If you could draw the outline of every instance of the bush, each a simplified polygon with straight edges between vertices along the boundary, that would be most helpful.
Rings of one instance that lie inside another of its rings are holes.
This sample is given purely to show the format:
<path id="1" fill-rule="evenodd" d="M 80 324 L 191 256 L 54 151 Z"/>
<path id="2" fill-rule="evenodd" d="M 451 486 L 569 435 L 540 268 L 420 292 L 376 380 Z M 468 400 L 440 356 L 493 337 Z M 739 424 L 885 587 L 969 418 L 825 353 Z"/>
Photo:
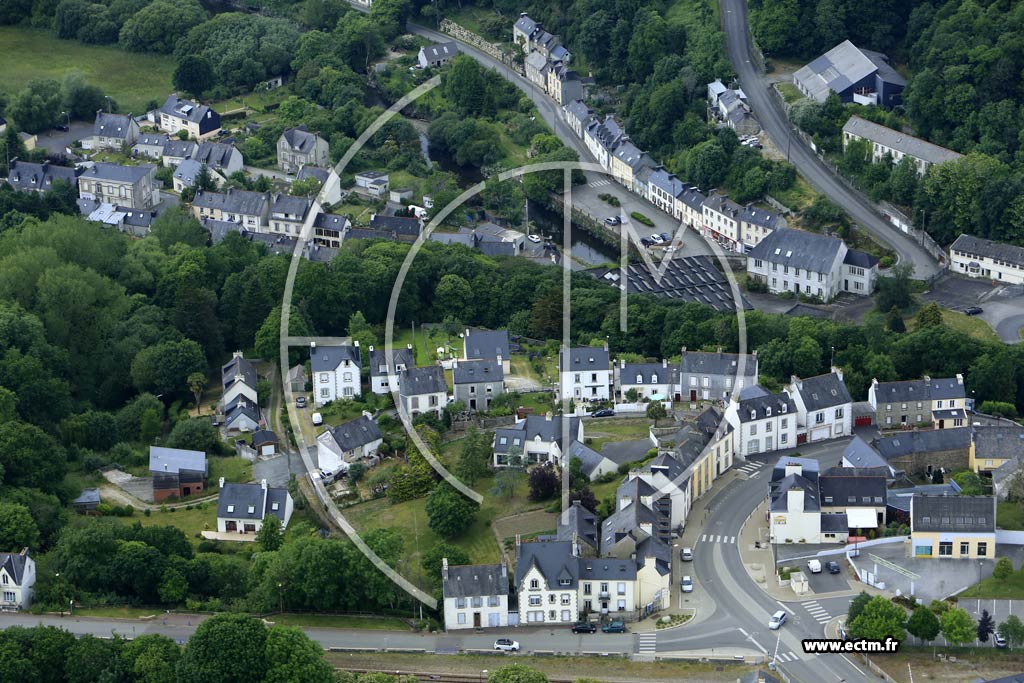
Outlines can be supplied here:
<path id="1" fill-rule="evenodd" d="M 610 205 L 616 207 L 620 207 L 621 203 L 619 199 L 615 196 L 607 193 L 599 194 L 599 198 Z"/>
<path id="2" fill-rule="evenodd" d="M 767 283 L 759 278 L 754 277 L 750 275 L 746 275 L 745 282 L 747 291 L 758 293 L 767 293 L 768 289 Z"/>
<path id="3" fill-rule="evenodd" d="M 633 219 L 640 223 L 649 227 L 653 227 L 655 225 L 654 221 L 649 218 L 643 214 L 635 211 L 630 214 Z"/>
<path id="4" fill-rule="evenodd" d="M 1009 578 L 1014 573 L 1014 568 L 1012 560 L 1008 557 L 1003 556 L 998 559 L 994 568 L 993 575 L 994 578 L 1002 580 Z"/>

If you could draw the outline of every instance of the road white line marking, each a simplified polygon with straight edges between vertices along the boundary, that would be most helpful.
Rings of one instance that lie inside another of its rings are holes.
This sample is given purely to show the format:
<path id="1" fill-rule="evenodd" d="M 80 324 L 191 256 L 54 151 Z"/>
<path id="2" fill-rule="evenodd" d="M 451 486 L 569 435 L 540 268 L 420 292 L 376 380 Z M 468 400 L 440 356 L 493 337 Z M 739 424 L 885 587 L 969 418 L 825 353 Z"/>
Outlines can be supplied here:
<path id="1" fill-rule="evenodd" d="M 849 659 L 846 655 L 842 655 L 845 660 L 852 666 L 863 676 L 867 678 L 866 674 Z"/>
<path id="2" fill-rule="evenodd" d="M 780 606 L 781 607 L 791 615 L 795 615 L 795 613 L 788 607 L 784 604 L 779 601 L 776 601 Z"/>
<path id="3" fill-rule="evenodd" d="M 728 543 L 732 544 L 736 543 L 735 542 L 736 537 L 730 537 Z"/>
<path id="4" fill-rule="evenodd" d="M 707 537 L 707 535 L 705 534 L 701 536 L 700 541 L 701 542 L 705 542 Z"/>

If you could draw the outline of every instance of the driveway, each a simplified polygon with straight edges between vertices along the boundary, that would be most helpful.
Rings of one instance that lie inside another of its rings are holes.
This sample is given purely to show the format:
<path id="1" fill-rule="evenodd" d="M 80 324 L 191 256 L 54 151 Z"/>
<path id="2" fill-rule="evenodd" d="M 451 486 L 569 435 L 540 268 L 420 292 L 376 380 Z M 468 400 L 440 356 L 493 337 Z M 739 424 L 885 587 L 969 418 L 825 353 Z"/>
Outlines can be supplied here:
<path id="1" fill-rule="evenodd" d="M 86 122 L 72 121 L 68 133 L 52 129 L 38 134 L 37 147 L 45 149 L 51 153 L 58 153 L 63 151 L 65 147 L 71 146 L 72 142 L 81 140 L 92 135 L 94 126 L 94 122 Z"/>
<path id="2" fill-rule="evenodd" d="M 287 486 L 290 474 L 302 475 L 305 470 L 300 457 L 295 456 L 290 457 L 286 454 L 280 454 L 271 458 L 263 460 L 259 458 L 253 465 L 253 478 L 257 481 L 266 479 L 270 486 L 283 487 Z M 289 472 L 289 462 L 291 467 Z"/>
<path id="3" fill-rule="evenodd" d="M 984 312 L 978 316 L 991 326 L 1004 343 L 1017 343 L 1021 341 L 1020 331 L 1024 326 L 1024 287 L 1007 285 L 993 287 L 989 281 L 962 277 L 955 275 L 946 275 L 939 279 L 932 288 L 920 297 L 926 301 L 933 301 L 946 308 L 962 311 L 969 306 L 981 306 Z"/>
<path id="4" fill-rule="evenodd" d="M 619 465 L 644 459 L 648 451 L 653 447 L 651 442 L 647 439 L 634 440 L 606 443 L 601 450 L 601 454 Z M 589 428 L 599 431 L 597 427 L 592 426 Z"/>

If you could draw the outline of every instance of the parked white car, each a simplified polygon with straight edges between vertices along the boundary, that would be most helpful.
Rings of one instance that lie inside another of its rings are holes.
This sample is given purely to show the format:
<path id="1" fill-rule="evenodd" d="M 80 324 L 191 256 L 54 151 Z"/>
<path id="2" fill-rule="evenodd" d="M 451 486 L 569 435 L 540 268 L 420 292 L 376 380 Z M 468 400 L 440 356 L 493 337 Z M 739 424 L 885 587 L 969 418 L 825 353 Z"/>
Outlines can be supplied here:
<path id="1" fill-rule="evenodd" d="M 518 642 L 511 639 L 504 638 L 500 638 L 495 641 L 494 648 L 495 650 L 511 652 L 517 652 L 520 650 L 520 646 Z"/>
<path id="2" fill-rule="evenodd" d="M 315 411 L 311 417 L 313 425 L 319 426 L 323 424 L 323 418 L 321 413 Z"/>
<path id="3" fill-rule="evenodd" d="M 811 573 L 813 574 L 822 573 L 822 566 L 820 561 L 816 559 L 808 561 L 808 567 Z"/>
<path id="4" fill-rule="evenodd" d="M 681 589 L 683 593 L 689 593 L 693 592 L 693 584 L 691 576 L 683 576 L 681 583 Z"/>

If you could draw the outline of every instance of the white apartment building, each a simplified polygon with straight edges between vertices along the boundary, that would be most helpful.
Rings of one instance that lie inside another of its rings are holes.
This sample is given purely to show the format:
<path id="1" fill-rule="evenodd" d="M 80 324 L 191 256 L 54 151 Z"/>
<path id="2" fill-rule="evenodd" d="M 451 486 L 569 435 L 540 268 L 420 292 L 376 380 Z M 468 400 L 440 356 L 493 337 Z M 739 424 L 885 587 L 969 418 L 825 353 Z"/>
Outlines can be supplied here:
<path id="1" fill-rule="evenodd" d="M 313 393 L 314 402 L 318 407 L 337 399 L 350 399 L 361 395 L 361 359 L 358 340 L 353 345 L 329 346 L 317 346 L 315 342 L 311 343 L 310 351 L 311 367 L 314 388 Z"/>

